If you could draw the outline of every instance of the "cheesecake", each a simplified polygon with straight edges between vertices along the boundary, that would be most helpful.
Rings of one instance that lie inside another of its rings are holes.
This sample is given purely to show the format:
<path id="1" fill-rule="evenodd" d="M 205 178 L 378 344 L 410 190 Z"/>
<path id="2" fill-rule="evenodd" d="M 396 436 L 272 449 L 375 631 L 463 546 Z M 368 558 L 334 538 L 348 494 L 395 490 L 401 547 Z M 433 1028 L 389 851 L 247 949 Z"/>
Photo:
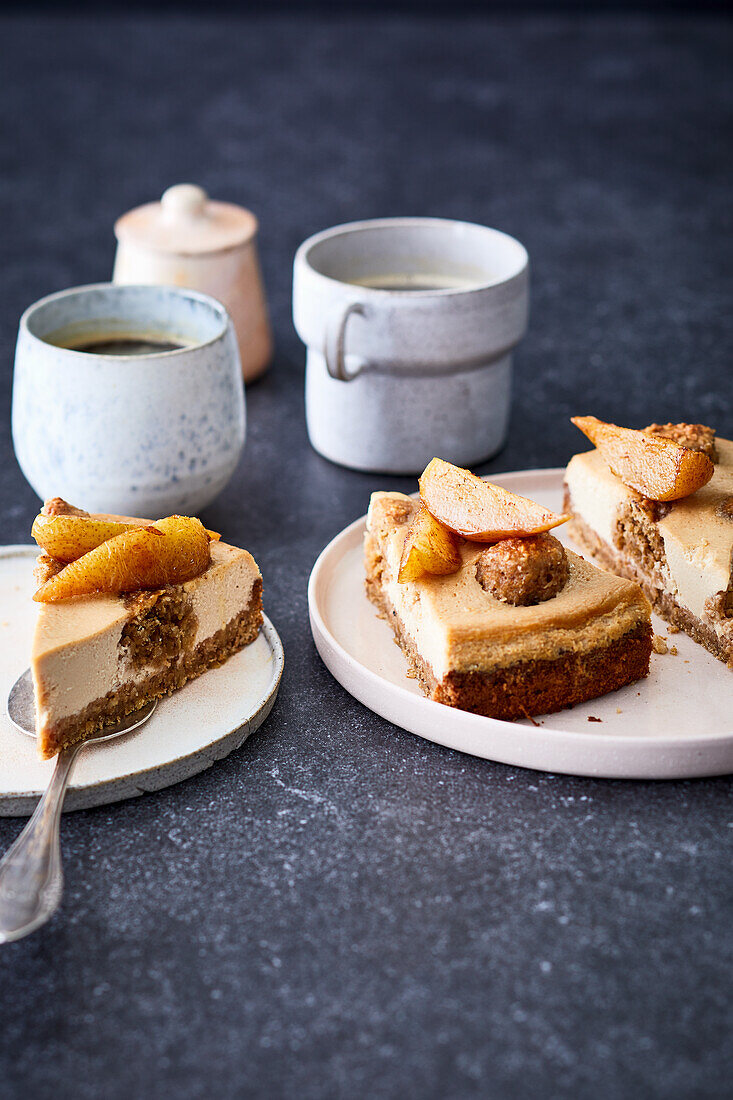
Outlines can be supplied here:
<path id="1" fill-rule="evenodd" d="M 648 674 L 652 640 L 649 605 L 636 583 L 605 573 L 565 548 L 547 532 L 512 538 L 510 532 L 490 543 L 477 540 L 489 537 L 486 522 L 459 525 L 473 537 L 457 537 L 455 565 L 441 576 L 424 572 L 409 580 L 403 564 L 423 503 L 401 493 L 372 493 L 367 519 L 364 550 L 367 595 L 389 625 L 408 662 L 408 677 L 417 679 L 425 695 L 441 704 L 500 719 L 528 718 L 578 704 L 634 682 Z"/>
<path id="2" fill-rule="evenodd" d="M 86 738 L 225 661 L 257 637 L 262 621 L 262 578 L 256 562 L 246 550 L 214 540 L 210 544 L 207 562 L 201 573 L 182 582 L 118 593 L 101 591 L 37 604 L 38 614 L 32 645 L 31 670 L 35 695 L 38 751 L 43 758 L 52 757 L 65 747 Z M 62 574 L 62 563 L 41 555 L 36 579 L 44 583 Z M 103 517 L 133 523 L 128 517 Z"/>
<path id="3" fill-rule="evenodd" d="M 665 437 L 708 455 L 712 465 L 710 478 L 693 492 L 678 499 L 658 501 L 643 493 L 644 484 L 632 486 L 612 469 L 602 447 L 574 455 L 565 471 L 565 510 L 570 513 L 569 534 L 575 544 L 616 575 L 635 581 L 644 591 L 654 610 L 676 630 L 683 630 L 728 666 L 733 668 L 733 441 L 721 438 L 704 425 L 652 425 L 639 434 Z"/>

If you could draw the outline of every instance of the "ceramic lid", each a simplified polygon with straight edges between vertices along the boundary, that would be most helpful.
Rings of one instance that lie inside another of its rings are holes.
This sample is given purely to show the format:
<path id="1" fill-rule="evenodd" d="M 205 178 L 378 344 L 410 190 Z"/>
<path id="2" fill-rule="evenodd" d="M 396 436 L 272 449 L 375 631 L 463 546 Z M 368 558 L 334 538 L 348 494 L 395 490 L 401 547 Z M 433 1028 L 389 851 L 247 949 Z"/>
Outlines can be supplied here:
<path id="1" fill-rule="evenodd" d="M 257 218 L 248 210 L 234 204 L 212 201 L 203 189 L 193 184 L 178 184 L 167 189 L 159 202 L 148 203 L 132 210 L 120 217 L 114 226 L 117 240 L 154 251 L 182 255 L 213 253 L 237 247 L 251 240 L 257 230 Z"/>

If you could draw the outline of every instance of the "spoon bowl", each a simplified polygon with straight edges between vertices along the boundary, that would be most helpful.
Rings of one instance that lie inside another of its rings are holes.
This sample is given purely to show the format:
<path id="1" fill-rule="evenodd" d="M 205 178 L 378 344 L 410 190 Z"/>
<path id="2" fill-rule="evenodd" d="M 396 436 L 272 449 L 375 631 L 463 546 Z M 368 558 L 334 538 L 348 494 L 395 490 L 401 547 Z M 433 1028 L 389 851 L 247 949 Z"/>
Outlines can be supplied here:
<path id="1" fill-rule="evenodd" d="M 30 669 L 26 669 L 17 679 L 10 690 L 7 701 L 7 713 L 10 720 L 19 731 L 34 739 L 36 738 L 36 722 L 33 684 Z M 119 723 L 105 728 L 85 739 L 80 745 L 85 745 L 92 742 L 107 741 L 134 730 L 146 722 L 152 715 L 157 705 L 157 700 L 153 700 L 143 708 L 123 717 Z"/>
<path id="2" fill-rule="evenodd" d="M 23 831 L 0 861 L 0 944 L 22 938 L 46 922 L 59 906 L 63 890 L 63 878 L 60 849 L 59 826 L 65 792 L 76 757 L 86 745 L 115 738 L 140 728 L 152 715 L 158 704 L 156 700 L 125 718 L 118 723 L 59 751 L 48 787 Z M 8 717 L 20 732 L 36 739 L 36 722 L 33 685 L 30 670 L 26 670 L 16 681 L 10 691 L 7 702 Z"/>

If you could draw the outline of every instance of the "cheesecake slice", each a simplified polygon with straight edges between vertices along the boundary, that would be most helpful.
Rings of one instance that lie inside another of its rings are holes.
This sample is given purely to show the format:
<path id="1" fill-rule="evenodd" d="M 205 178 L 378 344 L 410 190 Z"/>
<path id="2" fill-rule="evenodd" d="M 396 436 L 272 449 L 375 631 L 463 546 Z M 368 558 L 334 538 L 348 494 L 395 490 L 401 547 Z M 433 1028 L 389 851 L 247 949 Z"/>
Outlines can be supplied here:
<path id="1" fill-rule="evenodd" d="M 714 433 L 703 425 L 653 425 L 643 434 L 666 435 L 692 449 L 704 450 L 715 464 L 709 481 L 690 495 L 666 502 L 654 501 L 628 485 L 612 470 L 600 448 L 573 456 L 565 473 L 565 510 L 573 514 L 568 530 L 573 540 L 609 571 L 638 582 L 658 614 L 677 629 L 683 630 L 720 660 L 733 668 L 733 441 L 714 437 Z"/>
<path id="2" fill-rule="evenodd" d="M 399 493 L 373 493 L 369 509 L 364 550 L 367 594 L 388 622 L 410 665 L 409 675 L 417 678 L 425 694 L 436 702 L 505 720 L 557 711 L 615 690 L 648 675 L 652 639 L 649 604 L 636 584 L 605 573 L 567 550 L 549 534 L 499 540 L 491 546 L 460 538 L 458 567 L 446 575 L 425 575 L 400 582 L 400 564 L 420 502 Z"/>
<path id="3" fill-rule="evenodd" d="M 209 563 L 200 574 L 183 583 L 122 594 L 102 593 L 77 596 L 55 602 L 36 604 L 38 615 L 32 647 L 31 669 L 35 692 L 38 751 L 44 759 L 102 729 L 223 662 L 257 637 L 262 621 L 262 581 L 258 565 L 246 550 L 212 540 Z M 49 579 L 59 568 L 42 556 L 39 580 Z"/>

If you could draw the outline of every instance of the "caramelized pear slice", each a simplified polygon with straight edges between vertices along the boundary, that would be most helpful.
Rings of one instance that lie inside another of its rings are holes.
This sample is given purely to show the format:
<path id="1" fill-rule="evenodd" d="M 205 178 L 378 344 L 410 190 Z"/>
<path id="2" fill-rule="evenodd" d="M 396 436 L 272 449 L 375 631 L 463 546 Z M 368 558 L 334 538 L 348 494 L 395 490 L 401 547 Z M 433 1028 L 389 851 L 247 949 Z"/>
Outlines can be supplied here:
<path id="1" fill-rule="evenodd" d="M 108 540 L 70 564 L 43 584 L 34 595 L 34 600 L 41 602 L 56 602 L 76 596 L 105 592 L 118 594 L 182 583 L 201 574 L 210 563 L 209 536 L 198 519 L 173 516 L 144 527 L 136 526 Z"/>
<path id="2" fill-rule="evenodd" d="M 34 521 L 31 534 L 43 551 L 50 557 L 59 561 L 68 562 L 74 561 L 93 550 L 102 543 L 130 529 L 132 525 L 126 522 L 69 515 L 47 515 L 40 513 Z"/>
<path id="3" fill-rule="evenodd" d="M 467 470 L 455 466 L 435 457 L 425 469 L 419 481 L 421 498 L 431 515 L 447 528 L 471 541 L 489 543 L 512 537 L 522 537 L 543 533 L 567 521 L 569 516 L 555 514 L 536 503 L 484 480 Z"/>
<path id="4" fill-rule="evenodd" d="M 670 439 L 604 422 L 592 416 L 571 418 L 573 423 L 594 443 L 612 471 L 628 486 L 654 501 L 673 501 L 689 496 L 709 482 L 714 472 L 714 464 L 706 453 L 692 450 Z"/>
<path id="5" fill-rule="evenodd" d="M 444 575 L 456 572 L 462 564 L 458 538 L 455 533 L 439 523 L 421 502 L 408 530 L 401 558 L 397 581 L 402 583 L 415 580 L 425 575 Z"/>
<path id="6" fill-rule="evenodd" d="M 149 525 L 147 520 L 132 522 L 127 520 L 77 515 L 49 515 L 41 512 L 34 521 L 31 534 L 40 547 L 50 558 L 67 563 L 76 560 L 110 539 L 126 531 Z M 219 533 L 206 530 L 210 541 L 219 541 L 221 537 Z"/>

